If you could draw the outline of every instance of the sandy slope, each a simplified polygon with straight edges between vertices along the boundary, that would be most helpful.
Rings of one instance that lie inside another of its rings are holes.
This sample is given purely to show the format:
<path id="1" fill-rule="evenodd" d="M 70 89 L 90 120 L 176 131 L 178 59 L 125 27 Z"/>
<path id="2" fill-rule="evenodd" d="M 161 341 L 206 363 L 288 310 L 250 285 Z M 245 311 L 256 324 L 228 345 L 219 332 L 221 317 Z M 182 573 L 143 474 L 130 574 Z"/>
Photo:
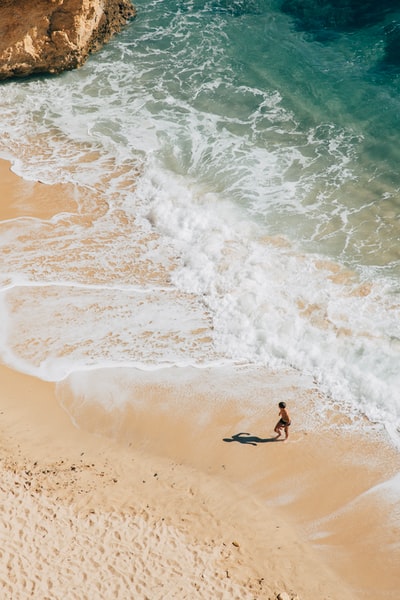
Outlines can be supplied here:
<path id="1" fill-rule="evenodd" d="M 313 552 L 277 514 L 244 490 L 226 481 L 164 458 L 147 455 L 140 451 L 73 428 L 66 414 L 54 403 L 53 386 L 2 368 L 1 432 L 0 525 L 1 546 L 0 577 L 3 598 L 73 599 L 114 598 L 275 598 L 276 594 L 285 590 L 293 597 L 335 598 L 335 590 L 340 589 L 340 598 L 346 598 L 345 586 L 335 581 L 332 575 L 317 559 Z"/>
<path id="2" fill-rule="evenodd" d="M 68 396 L 67 384 L 57 387 L 0 367 L 0 598 L 7 600 L 128 599 L 256 598 L 275 599 L 280 592 L 304 600 L 398 600 L 400 551 L 397 497 L 387 493 L 387 481 L 398 473 L 399 457 L 369 423 L 363 423 L 364 432 L 348 427 L 347 417 L 334 409 L 318 418 L 319 390 L 299 388 L 289 379 L 278 380 L 273 373 L 256 371 L 244 375 L 254 382 L 254 398 L 262 397 L 262 403 L 249 410 L 248 398 L 239 394 L 236 380 L 223 373 L 225 393 L 221 396 L 208 370 L 201 372 L 201 386 L 148 379 L 139 391 L 146 401 L 111 413 Z M 48 218 L 63 206 L 73 208 L 74 190 L 58 185 L 56 194 L 41 184 L 25 183 L 8 171 L 8 164 L 0 161 L 2 219 L 25 215 Z M 289 444 L 270 443 L 277 412 L 277 401 L 288 400 L 294 421 Z M 75 427 L 59 403 L 60 397 L 80 428 Z"/>

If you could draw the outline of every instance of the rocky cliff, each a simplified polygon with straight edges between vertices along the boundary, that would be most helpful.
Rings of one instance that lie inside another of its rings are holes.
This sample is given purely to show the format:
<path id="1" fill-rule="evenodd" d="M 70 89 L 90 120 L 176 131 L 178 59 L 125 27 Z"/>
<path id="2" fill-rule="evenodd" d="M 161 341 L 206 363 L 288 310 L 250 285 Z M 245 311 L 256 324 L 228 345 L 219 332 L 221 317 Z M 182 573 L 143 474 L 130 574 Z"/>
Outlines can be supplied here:
<path id="1" fill-rule="evenodd" d="M 97 50 L 122 28 L 128 19 L 134 16 L 135 10 L 129 0 L 0 0 L 0 79 L 18 76 L 24 76 L 37 73 L 56 73 L 78 67 L 84 63 L 90 53 Z"/>

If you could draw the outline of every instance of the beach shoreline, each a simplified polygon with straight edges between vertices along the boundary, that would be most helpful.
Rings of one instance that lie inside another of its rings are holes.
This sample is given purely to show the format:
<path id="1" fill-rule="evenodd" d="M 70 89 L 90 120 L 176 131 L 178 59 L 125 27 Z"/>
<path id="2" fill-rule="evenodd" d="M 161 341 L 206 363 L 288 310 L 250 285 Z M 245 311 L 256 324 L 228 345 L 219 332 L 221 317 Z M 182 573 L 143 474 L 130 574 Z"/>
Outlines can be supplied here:
<path id="1" fill-rule="evenodd" d="M 239 380 L 253 380 L 254 395 L 261 396 L 249 411 L 246 397 L 238 389 L 237 370 L 205 369 L 182 382 L 171 370 L 164 381 L 158 372 L 146 375 L 131 395 L 145 400 L 109 410 L 94 401 L 80 401 L 67 380 L 54 385 L 1 366 L 0 431 L 3 512 L 1 527 L 7 533 L 2 562 L 1 582 L 7 598 L 60 598 L 109 597 L 160 598 L 219 597 L 226 598 L 275 598 L 281 591 L 301 600 L 309 598 L 374 600 L 378 597 L 396 600 L 400 583 L 397 566 L 400 554 L 397 540 L 399 523 L 392 523 L 392 508 L 378 488 L 395 477 L 398 454 L 382 431 L 365 422 L 362 427 L 349 429 L 345 414 L 332 408 L 326 427 L 318 421 L 310 428 L 308 413 L 315 413 L 324 398 L 316 386 L 303 388 L 268 370 L 242 368 Z M 60 210 L 74 210 L 74 189 L 26 182 L 10 172 L 7 161 L 0 161 L 1 174 L 2 220 L 24 217 L 48 219 Z M 294 420 L 288 444 L 272 442 L 278 400 L 287 399 Z M 60 571 L 61 557 L 69 557 L 68 568 Z M 59 199 L 54 207 L 46 202 L 51 196 Z M 71 577 L 75 584 L 65 590 Z M 32 556 L 30 574 L 26 565 Z M 103 579 L 98 581 L 99 564 Z"/>

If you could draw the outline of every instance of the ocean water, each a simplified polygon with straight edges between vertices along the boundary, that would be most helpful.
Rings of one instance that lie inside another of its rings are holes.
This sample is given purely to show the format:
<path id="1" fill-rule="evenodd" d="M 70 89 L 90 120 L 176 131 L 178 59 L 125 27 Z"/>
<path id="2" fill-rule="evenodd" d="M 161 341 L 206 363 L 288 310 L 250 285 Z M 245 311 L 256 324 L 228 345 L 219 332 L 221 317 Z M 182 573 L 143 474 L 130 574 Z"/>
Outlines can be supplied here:
<path id="1" fill-rule="evenodd" d="M 23 217 L 0 224 L 0 299 L 3 318 L 0 328 L 0 355 L 4 363 L 47 380 L 60 381 L 73 374 L 117 367 L 144 371 L 177 368 L 220 368 L 231 365 L 268 366 L 278 371 L 292 368 L 313 378 L 324 393 L 356 415 L 362 414 L 386 428 L 395 444 L 400 445 L 400 69 L 385 55 L 385 27 L 400 17 L 398 8 L 362 24 L 332 29 L 318 21 L 308 28 L 276 0 L 201 1 L 137 0 L 138 15 L 125 30 L 80 69 L 57 76 L 5 82 L 0 85 L 0 155 L 12 161 L 14 171 L 27 179 L 80 184 L 78 213 L 62 212 L 47 221 Z"/>

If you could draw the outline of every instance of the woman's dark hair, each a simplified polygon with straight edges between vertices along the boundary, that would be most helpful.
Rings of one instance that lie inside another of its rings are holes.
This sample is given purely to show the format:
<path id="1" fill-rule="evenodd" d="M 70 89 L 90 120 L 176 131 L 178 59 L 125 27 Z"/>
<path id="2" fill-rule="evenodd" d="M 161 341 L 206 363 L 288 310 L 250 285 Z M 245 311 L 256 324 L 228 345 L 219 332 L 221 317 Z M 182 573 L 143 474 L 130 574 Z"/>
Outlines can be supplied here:
<path id="1" fill-rule="evenodd" d="M 279 402 L 279 408 L 286 408 L 286 403 L 284 402 Z"/>

